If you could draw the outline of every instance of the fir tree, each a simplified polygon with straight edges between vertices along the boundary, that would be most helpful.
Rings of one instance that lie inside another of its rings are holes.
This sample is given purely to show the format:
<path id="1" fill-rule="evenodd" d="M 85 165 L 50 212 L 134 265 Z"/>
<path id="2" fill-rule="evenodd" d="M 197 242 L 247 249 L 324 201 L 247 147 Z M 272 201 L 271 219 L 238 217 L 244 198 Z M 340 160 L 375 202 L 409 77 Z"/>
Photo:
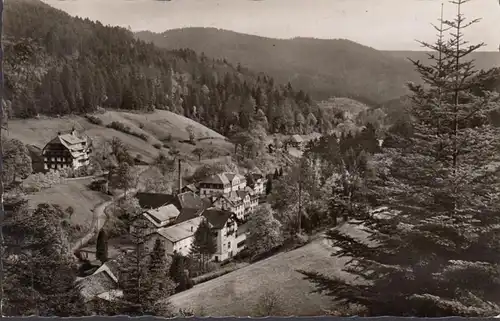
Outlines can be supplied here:
<path id="1" fill-rule="evenodd" d="M 6 314 L 14 316 L 27 315 L 52 316 L 82 316 L 87 314 L 83 299 L 75 285 L 77 269 L 75 262 L 69 248 L 69 243 L 61 222 L 64 213 L 60 208 L 47 204 L 40 204 L 31 215 L 27 213 L 26 207 L 21 206 L 18 212 L 6 222 L 6 241 L 7 247 L 5 253 L 5 308 Z"/>
<path id="2" fill-rule="evenodd" d="M 266 182 L 266 195 L 268 195 L 272 192 L 273 188 L 273 179 L 272 177 L 268 177 L 267 181 Z"/>
<path id="3" fill-rule="evenodd" d="M 278 246 L 283 244 L 283 238 L 281 228 L 281 223 L 273 216 L 273 212 L 270 205 L 260 207 L 252 216 L 251 214 L 248 224 L 248 233 L 246 241 L 247 247 L 252 255 L 255 256 L 266 253 L 270 251 Z"/>
<path id="4" fill-rule="evenodd" d="M 96 258 L 102 262 L 103 263 L 107 261 L 108 259 L 108 238 L 107 234 L 104 230 L 100 230 L 98 234 L 97 240 L 96 243 Z"/>
<path id="5" fill-rule="evenodd" d="M 169 270 L 169 274 L 171 278 L 177 285 L 175 291 L 180 292 L 190 288 L 193 286 L 192 282 L 189 277 L 189 276 L 186 272 L 187 269 L 186 264 L 186 259 L 180 253 L 175 253 L 172 259 L 172 263 Z"/>
<path id="6" fill-rule="evenodd" d="M 198 259 L 201 265 L 202 269 L 204 269 L 208 261 L 209 261 L 213 254 L 215 254 L 217 249 L 216 241 L 213 235 L 210 225 L 205 218 L 200 224 L 194 234 L 193 244 L 191 245 L 190 254 L 193 258 Z"/>
<path id="7" fill-rule="evenodd" d="M 483 45 L 469 45 L 463 38 L 462 31 L 476 21 L 466 22 L 461 12 L 465 0 L 452 1 L 459 11 L 453 21 L 441 21 L 440 35 L 451 29 L 451 39 L 445 42 L 441 36 L 435 44 L 422 44 L 437 53 L 429 55 L 434 64 L 426 66 L 418 61 L 413 62 L 425 82 L 425 86 L 409 85 L 412 92 L 412 134 L 405 143 L 390 151 L 391 159 L 389 168 L 373 190 L 381 202 L 391 208 L 393 216 L 367 215 L 363 223 L 369 230 L 372 246 L 337 231 L 328 233 L 335 245 L 342 248 L 338 255 L 354 257 L 345 270 L 367 281 L 355 284 L 339 279 L 302 271 L 319 289 L 335 297 L 335 301 L 364 305 L 367 315 L 374 316 L 388 315 L 430 317 L 457 316 L 496 316 L 500 308 L 497 290 L 500 285 L 500 260 L 497 254 L 500 250 L 499 179 L 492 169 L 497 158 L 498 131 L 489 124 L 487 115 L 495 96 L 485 92 L 477 97 L 472 91 L 478 78 L 471 61 L 465 58 Z"/>
<path id="8" fill-rule="evenodd" d="M 120 281 L 120 286 L 123 290 L 123 298 L 127 305 L 127 310 L 123 312 L 130 315 L 137 315 L 146 314 L 155 315 L 155 307 L 158 300 L 155 290 L 155 282 L 157 281 L 150 277 L 148 269 L 149 253 L 146 245 L 147 229 L 147 222 L 139 217 L 132 220 L 130 231 L 130 238 L 135 248 L 133 253 L 121 268 Z"/>

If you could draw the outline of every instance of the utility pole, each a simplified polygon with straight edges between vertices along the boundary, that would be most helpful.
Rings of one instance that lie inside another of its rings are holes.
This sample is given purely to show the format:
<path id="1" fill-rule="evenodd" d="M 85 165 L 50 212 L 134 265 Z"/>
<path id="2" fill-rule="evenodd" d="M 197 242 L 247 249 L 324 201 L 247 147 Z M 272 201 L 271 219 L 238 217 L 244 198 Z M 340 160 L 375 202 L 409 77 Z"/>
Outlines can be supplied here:
<path id="1" fill-rule="evenodd" d="M 4 105 L 3 101 L 4 99 L 4 91 L 3 93 L 4 85 L 3 62 L 3 44 L 2 40 L 3 32 L 3 17 L 4 1 L 0 0 L 0 318 L 2 318 L 4 314 L 3 312 L 4 292 L 4 269 L 3 265 L 4 253 L 4 244 L 3 227 L 5 215 L 4 208 L 4 193 L 3 174 L 4 170 L 3 165 L 3 154 L 2 133 L 2 129 L 5 124 Z"/>

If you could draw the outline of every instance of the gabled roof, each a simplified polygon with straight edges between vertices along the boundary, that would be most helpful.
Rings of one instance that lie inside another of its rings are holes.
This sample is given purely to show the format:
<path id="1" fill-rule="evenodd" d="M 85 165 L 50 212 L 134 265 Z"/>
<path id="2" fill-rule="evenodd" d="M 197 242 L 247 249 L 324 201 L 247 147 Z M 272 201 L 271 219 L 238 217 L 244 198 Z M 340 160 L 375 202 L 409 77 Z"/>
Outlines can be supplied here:
<path id="1" fill-rule="evenodd" d="M 235 215 L 233 212 L 228 211 L 215 208 L 211 208 L 205 210 L 202 215 L 205 217 L 211 226 L 216 229 L 220 229 L 224 227 L 227 222 L 231 217 Z"/>
<path id="2" fill-rule="evenodd" d="M 139 205 L 143 208 L 151 210 L 152 209 L 158 209 L 165 206 L 171 205 L 175 206 L 180 213 L 187 209 L 202 209 L 207 207 L 207 205 L 201 197 L 193 192 L 185 192 L 177 195 L 166 194 L 160 193 L 137 193 L 136 196 L 139 202 Z M 181 215 L 178 212 L 177 215 Z"/>
<path id="3" fill-rule="evenodd" d="M 81 144 L 85 142 L 86 144 L 87 140 L 86 138 L 78 137 L 76 134 L 76 132 L 72 132 L 70 133 L 69 133 L 58 135 L 58 138 L 62 141 L 68 145 L 72 146 L 73 145 Z"/>
<path id="4" fill-rule="evenodd" d="M 236 174 L 234 173 L 224 173 L 224 174 L 230 182 L 232 182 L 236 176 Z"/>
<path id="5" fill-rule="evenodd" d="M 91 300 L 97 296 L 103 293 L 109 292 L 111 290 L 117 289 L 117 282 L 112 279 L 109 274 L 104 272 L 95 273 L 87 277 L 80 279 L 77 283 L 77 287 L 84 298 L 87 301 Z"/>
<path id="6" fill-rule="evenodd" d="M 60 134 L 51 140 L 46 146 L 52 144 L 61 144 L 71 153 L 72 157 L 77 157 L 85 153 L 81 151 L 91 144 L 91 141 L 89 137 L 81 137 L 77 136 L 76 132 L 70 132 L 72 133 Z M 84 148 L 82 145 L 83 143 L 89 143 Z"/>
<path id="7" fill-rule="evenodd" d="M 173 204 L 169 204 L 155 209 L 151 209 L 143 213 L 144 217 L 145 217 L 152 223 L 157 227 L 161 227 L 168 223 L 172 220 L 176 219 L 181 212 Z"/>
<path id="8" fill-rule="evenodd" d="M 202 200 L 200 196 L 191 191 L 189 192 L 185 192 L 177 195 L 178 200 L 181 209 L 187 209 L 185 208 L 194 209 L 200 209 L 205 207 L 205 205 Z"/>
<path id="9" fill-rule="evenodd" d="M 182 188 L 183 190 L 186 189 L 189 191 L 193 192 L 197 192 L 198 190 L 198 189 L 195 184 L 189 184 L 187 185 L 186 185 Z"/>
<path id="10" fill-rule="evenodd" d="M 213 184 L 229 184 L 230 182 L 228 178 L 227 178 L 225 174 L 219 173 L 221 174 L 216 174 L 209 177 L 201 181 L 204 183 Z"/>
<path id="11" fill-rule="evenodd" d="M 186 208 L 181 210 L 179 216 L 176 218 L 175 223 L 176 224 L 184 222 L 200 216 L 202 214 L 203 210 L 203 208 L 201 209 L 194 209 Z"/>
<path id="12" fill-rule="evenodd" d="M 174 195 L 161 193 L 144 193 L 140 192 L 142 193 L 137 193 L 135 197 L 138 199 L 141 208 L 148 209 L 153 209 L 158 208 L 164 205 L 169 204 L 179 205 L 177 199 Z"/>
<path id="13" fill-rule="evenodd" d="M 158 229 L 156 233 L 174 243 L 187 238 L 193 236 L 196 230 L 204 218 L 200 216 L 195 218 L 175 225 L 168 227 Z"/>

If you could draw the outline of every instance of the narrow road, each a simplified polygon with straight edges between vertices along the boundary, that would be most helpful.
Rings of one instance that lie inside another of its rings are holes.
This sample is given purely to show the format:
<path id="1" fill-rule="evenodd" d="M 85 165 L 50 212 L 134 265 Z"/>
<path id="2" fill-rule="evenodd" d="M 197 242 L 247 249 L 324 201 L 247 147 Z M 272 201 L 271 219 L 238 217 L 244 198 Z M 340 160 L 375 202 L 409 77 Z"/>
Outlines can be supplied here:
<path id="1" fill-rule="evenodd" d="M 114 197 L 111 200 L 101 203 L 93 209 L 93 220 L 91 230 L 77 241 L 75 243 L 72 247 L 71 251 L 74 253 L 79 249 L 87 245 L 90 240 L 101 230 L 105 223 L 107 218 L 106 216 L 105 209 L 110 205 L 118 201 L 124 197 L 125 193 L 124 192 Z M 140 184 L 135 188 L 129 189 L 126 194 L 133 194 L 137 192 L 140 188 Z M 138 172 L 138 178 L 145 171 L 147 170 L 147 167 L 142 167 Z"/>

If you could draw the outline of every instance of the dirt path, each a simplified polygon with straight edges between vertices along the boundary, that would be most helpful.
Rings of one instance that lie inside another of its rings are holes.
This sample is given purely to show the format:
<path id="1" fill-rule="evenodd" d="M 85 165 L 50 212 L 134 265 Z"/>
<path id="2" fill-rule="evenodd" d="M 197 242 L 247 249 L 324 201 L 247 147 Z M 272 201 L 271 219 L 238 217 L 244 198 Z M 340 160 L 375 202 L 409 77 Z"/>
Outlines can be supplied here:
<path id="1" fill-rule="evenodd" d="M 74 244 L 71 249 L 73 253 L 88 244 L 91 239 L 101 230 L 105 223 L 107 218 L 105 213 L 105 209 L 109 206 L 123 198 L 125 196 L 125 192 L 113 197 L 111 200 L 104 202 L 96 206 L 93 210 L 93 220 L 91 230 L 77 241 Z M 140 190 L 141 186 L 139 185 L 127 191 L 127 194 L 133 194 Z M 138 173 L 139 177 L 148 167 L 141 167 Z"/>

